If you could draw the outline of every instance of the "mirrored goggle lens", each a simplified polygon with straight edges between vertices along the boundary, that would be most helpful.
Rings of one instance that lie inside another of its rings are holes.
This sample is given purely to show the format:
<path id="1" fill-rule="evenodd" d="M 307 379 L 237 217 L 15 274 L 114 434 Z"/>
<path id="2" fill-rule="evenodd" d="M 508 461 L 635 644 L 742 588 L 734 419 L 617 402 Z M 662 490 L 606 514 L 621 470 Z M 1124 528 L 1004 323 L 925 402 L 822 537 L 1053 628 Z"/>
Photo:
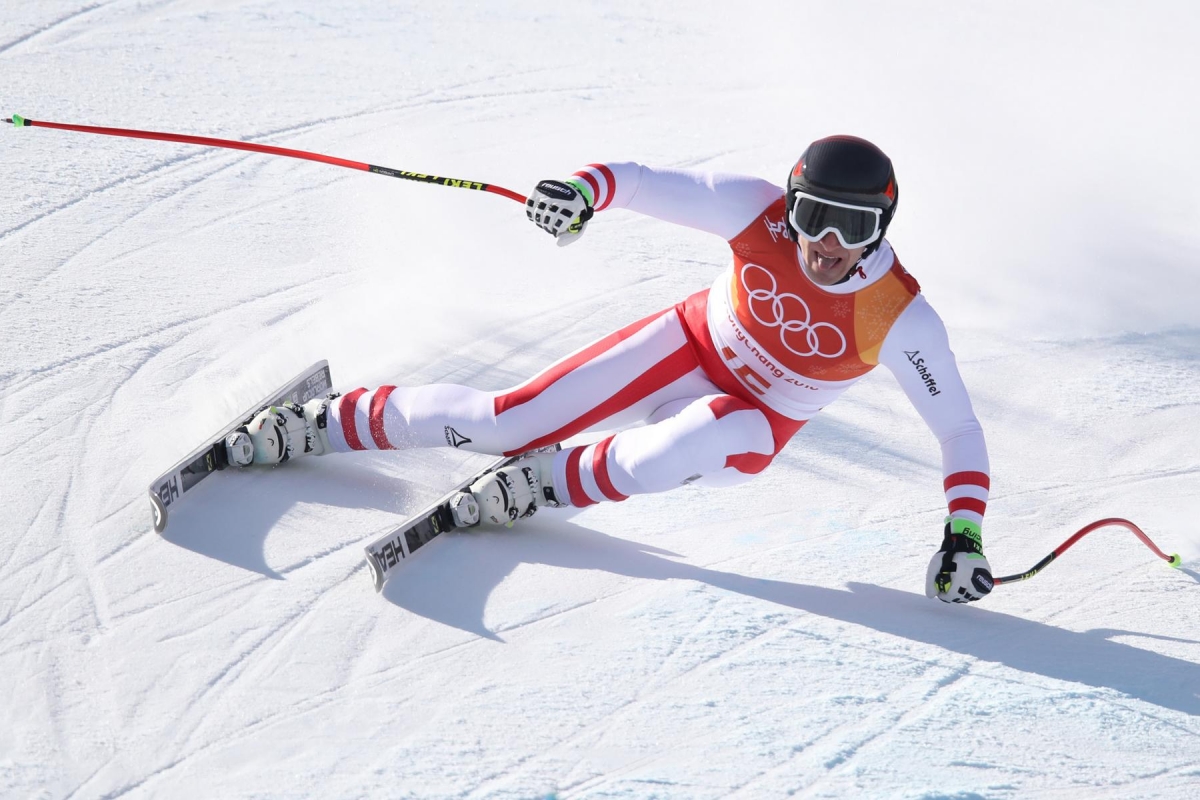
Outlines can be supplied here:
<path id="1" fill-rule="evenodd" d="M 832 204 L 797 192 L 791 218 L 792 225 L 809 240 L 818 240 L 831 230 L 836 233 L 844 246 L 850 248 L 862 246 L 874 241 L 879 235 L 881 213 L 880 209 Z"/>

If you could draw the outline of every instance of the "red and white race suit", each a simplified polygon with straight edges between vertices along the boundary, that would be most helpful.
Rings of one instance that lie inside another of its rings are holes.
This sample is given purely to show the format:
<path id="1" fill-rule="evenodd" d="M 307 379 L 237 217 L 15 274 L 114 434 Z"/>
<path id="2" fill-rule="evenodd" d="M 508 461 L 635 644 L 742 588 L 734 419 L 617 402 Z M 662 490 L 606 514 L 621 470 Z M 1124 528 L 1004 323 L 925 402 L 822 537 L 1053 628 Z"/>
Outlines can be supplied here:
<path id="1" fill-rule="evenodd" d="M 950 348 L 944 325 L 886 241 L 856 267 L 848 282 L 819 287 L 801 270 L 799 248 L 786 234 L 784 190 L 753 177 L 651 168 L 633 163 L 594 164 L 575 174 L 573 182 L 590 188 L 595 211 L 623 208 L 722 236 L 730 245 L 734 261 L 709 288 L 574 352 L 516 387 L 493 393 L 450 384 L 353 390 L 330 406 L 329 437 L 333 451 L 451 446 L 482 453 L 511 454 L 562 441 L 587 430 L 620 431 L 589 445 L 566 448 L 555 458 L 552 482 L 559 500 L 578 506 L 666 490 L 695 480 L 714 485 L 740 482 L 763 470 L 797 430 L 879 363 L 887 366 L 941 445 L 945 489 L 950 515 L 981 523 L 989 492 L 989 466 L 984 438 Z"/>

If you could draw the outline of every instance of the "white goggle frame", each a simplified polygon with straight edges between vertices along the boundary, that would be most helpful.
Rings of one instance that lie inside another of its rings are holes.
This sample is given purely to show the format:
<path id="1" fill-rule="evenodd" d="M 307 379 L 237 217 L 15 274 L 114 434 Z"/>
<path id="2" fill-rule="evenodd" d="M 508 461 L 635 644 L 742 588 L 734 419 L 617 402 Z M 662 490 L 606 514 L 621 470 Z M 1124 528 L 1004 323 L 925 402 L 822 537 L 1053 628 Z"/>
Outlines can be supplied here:
<path id="1" fill-rule="evenodd" d="M 796 191 L 792 193 L 797 200 L 792 204 L 791 225 L 798 234 L 809 241 L 816 242 L 832 231 L 842 246 L 847 249 L 854 249 L 867 246 L 877 240 L 881 234 L 881 226 L 883 211 L 875 207 L 857 205 L 839 202 L 819 197 L 800 191 Z M 874 226 L 872 234 L 863 241 L 855 243 L 847 242 L 841 230 L 833 225 L 828 225 L 815 235 L 807 234 L 798 223 L 797 218 L 801 197 L 815 202 L 830 206 L 869 213 L 874 217 Z"/>

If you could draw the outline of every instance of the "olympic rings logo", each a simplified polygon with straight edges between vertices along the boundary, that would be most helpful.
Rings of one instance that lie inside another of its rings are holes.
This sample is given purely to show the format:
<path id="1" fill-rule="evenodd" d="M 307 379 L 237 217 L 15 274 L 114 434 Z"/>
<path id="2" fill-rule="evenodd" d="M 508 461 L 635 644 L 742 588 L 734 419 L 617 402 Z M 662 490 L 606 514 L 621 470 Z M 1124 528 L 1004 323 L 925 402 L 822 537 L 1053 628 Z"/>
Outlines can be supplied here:
<path id="1" fill-rule="evenodd" d="M 750 313 L 756 321 L 767 328 L 780 328 L 780 340 L 784 347 L 796 356 L 805 357 L 818 356 L 831 359 L 841 356 L 847 350 L 847 340 L 841 330 L 831 323 L 823 322 L 811 323 L 811 310 L 804 299 L 792 293 L 776 294 L 777 282 L 775 276 L 763 267 L 749 262 L 742 269 L 740 279 L 742 286 L 748 294 Z M 750 288 L 747 277 L 752 269 L 762 273 L 769 282 L 769 288 Z M 835 353 L 822 351 L 822 338 L 827 346 L 833 343 L 828 332 L 822 336 L 821 329 L 826 329 L 836 336 L 839 343 Z M 792 344 L 799 334 L 803 334 L 803 343 L 808 350 L 798 349 Z M 759 315 L 760 308 L 769 314 Z"/>

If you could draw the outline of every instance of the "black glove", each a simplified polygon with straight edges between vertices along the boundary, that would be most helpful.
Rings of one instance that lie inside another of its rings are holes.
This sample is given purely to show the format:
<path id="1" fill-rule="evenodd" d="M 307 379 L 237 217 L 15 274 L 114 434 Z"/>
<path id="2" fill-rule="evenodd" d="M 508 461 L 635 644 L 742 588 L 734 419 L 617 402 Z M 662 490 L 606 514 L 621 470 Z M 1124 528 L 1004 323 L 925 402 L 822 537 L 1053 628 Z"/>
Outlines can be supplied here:
<path id="1" fill-rule="evenodd" d="M 963 603 L 979 600 L 993 589 L 993 578 L 988 561 L 982 552 L 981 526 L 968 520 L 947 518 L 945 523 L 944 538 L 940 549 L 931 560 L 927 570 L 926 594 L 930 599 L 935 597 L 945 602 Z"/>

